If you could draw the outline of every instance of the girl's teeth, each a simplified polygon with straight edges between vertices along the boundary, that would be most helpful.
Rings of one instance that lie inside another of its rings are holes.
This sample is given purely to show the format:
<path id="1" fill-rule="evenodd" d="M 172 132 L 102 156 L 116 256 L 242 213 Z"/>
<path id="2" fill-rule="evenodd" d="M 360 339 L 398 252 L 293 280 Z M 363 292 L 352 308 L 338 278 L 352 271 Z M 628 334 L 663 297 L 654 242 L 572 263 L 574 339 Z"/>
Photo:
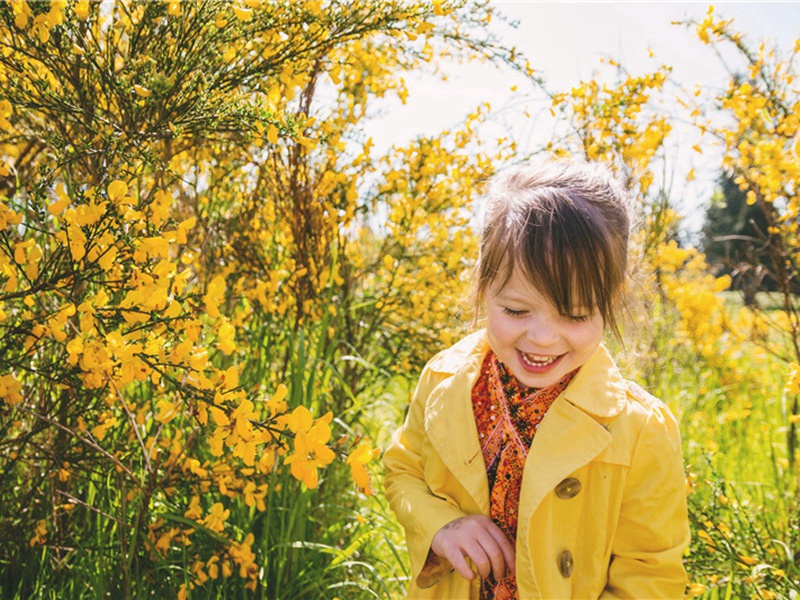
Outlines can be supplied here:
<path id="1" fill-rule="evenodd" d="M 530 366 L 539 367 L 545 366 L 555 361 L 557 357 L 552 356 L 548 357 L 547 356 L 531 355 L 526 354 L 522 352 L 522 357 L 525 363 Z"/>

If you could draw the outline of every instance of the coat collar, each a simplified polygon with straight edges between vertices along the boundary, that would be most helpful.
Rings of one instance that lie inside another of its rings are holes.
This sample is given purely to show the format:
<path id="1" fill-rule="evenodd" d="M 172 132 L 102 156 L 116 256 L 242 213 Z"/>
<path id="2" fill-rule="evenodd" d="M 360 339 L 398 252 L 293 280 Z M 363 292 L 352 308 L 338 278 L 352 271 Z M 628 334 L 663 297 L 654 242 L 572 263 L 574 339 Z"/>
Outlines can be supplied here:
<path id="1" fill-rule="evenodd" d="M 488 482 L 472 408 L 471 390 L 479 374 L 483 359 L 489 348 L 484 332 L 480 331 L 465 338 L 432 359 L 428 366 L 431 371 L 441 375 L 449 375 L 431 393 L 426 408 L 424 425 L 433 446 L 439 456 L 453 475 L 470 494 L 477 510 L 485 515 L 489 514 Z"/>
<path id="2" fill-rule="evenodd" d="M 626 387 L 625 381 L 605 346 L 601 344 L 595 352 L 580 369 L 578 373 L 565 390 L 564 395 L 569 402 L 593 416 L 602 419 L 607 419 L 615 416 L 625 407 Z M 470 383 L 470 390 L 485 355 L 489 348 L 486 330 L 482 329 L 462 339 L 455 345 L 434 357 L 429 366 L 431 370 L 443 374 L 456 375 L 460 373 L 468 373 L 474 376 Z"/>
<path id="3" fill-rule="evenodd" d="M 425 427 L 437 452 L 448 468 L 470 493 L 477 509 L 487 515 L 489 510 L 488 485 L 471 404 L 471 390 L 476 380 L 489 345 L 485 330 L 481 330 L 466 337 L 453 346 L 434 357 L 428 365 L 429 370 L 447 376 L 431 393 L 425 411 Z M 610 443 L 610 436 L 603 427 L 605 421 L 622 411 L 625 401 L 625 383 L 606 349 L 602 345 L 584 365 L 552 407 L 542 426 L 546 430 L 554 429 L 553 434 L 557 436 L 569 430 L 579 442 L 571 446 L 569 461 L 559 456 L 561 467 L 574 467 L 583 461 L 589 460 Z M 562 468 L 557 468 L 541 481 L 557 478 L 561 474 Z M 541 431 L 536 437 L 547 437 L 548 433 Z M 582 425 L 576 429 L 571 428 L 576 422 Z"/>
<path id="4" fill-rule="evenodd" d="M 474 369 L 473 363 L 482 361 L 489 348 L 488 340 L 485 328 L 465 337 L 449 348 L 436 355 L 430 362 L 429 367 L 432 371 L 443 374 L 453 375 L 462 370 Z"/>

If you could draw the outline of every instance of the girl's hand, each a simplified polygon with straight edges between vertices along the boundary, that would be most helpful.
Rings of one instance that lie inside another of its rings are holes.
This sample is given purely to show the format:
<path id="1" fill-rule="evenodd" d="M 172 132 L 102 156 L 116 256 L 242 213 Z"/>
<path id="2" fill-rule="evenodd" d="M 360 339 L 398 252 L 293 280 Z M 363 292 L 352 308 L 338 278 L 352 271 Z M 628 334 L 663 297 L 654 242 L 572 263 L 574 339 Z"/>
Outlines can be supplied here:
<path id="1" fill-rule="evenodd" d="M 500 581 L 508 571 L 513 574 L 515 569 L 515 554 L 513 548 L 500 528 L 484 515 L 469 515 L 456 519 L 443 527 L 435 534 L 430 547 L 436 555 L 449 561 L 455 570 L 468 580 L 474 580 L 475 574 L 466 563 L 465 556 L 471 559 L 482 579 L 486 579 L 492 571 L 496 581 Z"/>

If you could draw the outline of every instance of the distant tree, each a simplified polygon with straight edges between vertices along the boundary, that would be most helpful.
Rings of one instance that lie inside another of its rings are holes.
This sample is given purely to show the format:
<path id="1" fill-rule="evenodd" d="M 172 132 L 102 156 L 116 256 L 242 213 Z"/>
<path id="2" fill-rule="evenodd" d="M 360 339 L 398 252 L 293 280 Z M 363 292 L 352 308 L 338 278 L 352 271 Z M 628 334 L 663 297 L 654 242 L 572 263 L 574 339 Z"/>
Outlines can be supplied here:
<path id="1" fill-rule="evenodd" d="M 734 181 L 734 177 L 724 171 L 718 178 L 718 186 L 706 210 L 705 219 L 701 233 L 701 240 L 707 259 L 718 275 L 727 274 L 732 277 L 732 288 L 742 292 L 746 304 L 752 306 L 756 304 L 756 292 L 778 289 L 765 266 L 769 264 L 770 258 L 766 248 L 769 242 L 767 217 L 761 207 L 754 204 L 748 204 L 746 195 Z"/>

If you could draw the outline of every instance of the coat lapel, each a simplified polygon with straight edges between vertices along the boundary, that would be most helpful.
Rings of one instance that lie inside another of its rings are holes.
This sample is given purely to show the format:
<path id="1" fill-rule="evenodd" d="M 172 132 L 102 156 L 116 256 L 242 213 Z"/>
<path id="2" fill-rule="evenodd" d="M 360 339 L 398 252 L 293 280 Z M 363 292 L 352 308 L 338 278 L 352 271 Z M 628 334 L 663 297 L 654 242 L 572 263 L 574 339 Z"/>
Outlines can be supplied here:
<path id="1" fill-rule="evenodd" d="M 520 522 L 528 522 L 543 498 L 563 479 L 598 456 L 612 442 L 612 435 L 594 418 L 570 402 L 562 395 L 553 403 L 535 436 L 533 443 L 525 464 L 520 502 Z"/>
<path id="2" fill-rule="evenodd" d="M 528 522 L 544 497 L 563 479 L 598 456 L 614 439 L 605 426 L 607 421 L 617 415 L 625 405 L 625 382 L 606 349 L 601 345 L 550 408 L 535 436 L 524 468 L 520 505 L 520 522 Z"/>
<path id="3" fill-rule="evenodd" d="M 471 342 L 465 345 L 462 352 L 449 353 L 445 360 L 434 361 L 431 368 L 443 373 L 452 373 L 452 377 L 445 380 L 431 392 L 425 415 L 425 427 L 432 445 L 447 468 L 457 480 L 468 492 L 482 514 L 489 515 L 489 494 L 487 477 L 472 408 L 471 391 L 477 378 L 488 347 L 484 331 L 465 338 Z"/>

